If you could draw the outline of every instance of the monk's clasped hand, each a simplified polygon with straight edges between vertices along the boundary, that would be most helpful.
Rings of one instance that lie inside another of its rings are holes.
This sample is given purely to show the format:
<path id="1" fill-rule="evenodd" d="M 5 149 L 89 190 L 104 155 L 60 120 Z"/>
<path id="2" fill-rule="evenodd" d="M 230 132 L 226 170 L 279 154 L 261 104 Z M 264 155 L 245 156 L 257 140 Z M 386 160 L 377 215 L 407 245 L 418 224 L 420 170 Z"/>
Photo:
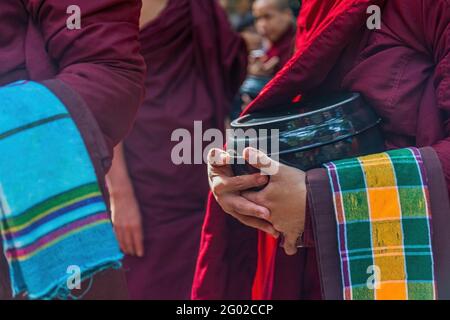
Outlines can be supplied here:
<path id="1" fill-rule="evenodd" d="M 251 188 L 261 187 L 267 184 L 268 180 L 267 176 L 256 174 L 244 176 L 234 176 L 230 164 L 230 157 L 228 153 L 219 149 L 212 149 L 208 155 L 208 175 L 210 187 L 215 198 L 224 211 L 238 220 L 245 225 L 261 230 L 268 233 L 277 238 L 279 234 L 269 221 L 271 215 L 270 210 L 263 206 L 258 205 L 248 200 L 241 195 L 242 192 Z"/>
<path id="2" fill-rule="evenodd" d="M 244 157 L 248 163 L 261 170 L 261 173 L 243 176 L 234 176 L 230 164 L 230 157 L 228 153 L 219 149 L 212 149 L 208 157 L 208 170 L 210 187 L 216 199 L 223 210 L 237 219 L 242 223 L 268 233 L 277 238 L 281 233 L 284 237 L 283 246 L 287 255 L 296 255 L 298 239 L 304 232 L 307 193 L 306 184 L 306 174 L 302 171 L 282 164 L 270 158 L 262 152 L 252 148 L 247 148 L 244 152 Z M 256 192 L 247 190 L 252 188 L 266 186 L 263 190 Z"/>
<path id="3" fill-rule="evenodd" d="M 298 169 L 284 165 L 272 159 L 262 152 L 252 148 L 247 148 L 244 152 L 244 158 L 253 166 L 270 175 L 270 180 L 267 186 L 262 190 L 257 192 L 249 191 L 242 192 L 243 197 L 255 204 L 269 209 L 271 213 L 269 220 L 273 227 L 284 236 L 283 246 L 286 254 L 293 255 L 297 253 L 297 245 L 299 238 L 303 233 L 305 225 L 306 205 L 307 197 L 306 178 L 306 174 L 302 171 Z"/>

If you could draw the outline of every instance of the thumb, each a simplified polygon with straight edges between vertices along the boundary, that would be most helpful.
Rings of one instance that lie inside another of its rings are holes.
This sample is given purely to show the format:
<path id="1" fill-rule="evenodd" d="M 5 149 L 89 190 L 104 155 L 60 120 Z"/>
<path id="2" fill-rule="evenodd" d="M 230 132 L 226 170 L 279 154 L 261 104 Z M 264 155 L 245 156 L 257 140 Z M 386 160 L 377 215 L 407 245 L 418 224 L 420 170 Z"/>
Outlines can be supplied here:
<path id="1" fill-rule="evenodd" d="M 209 151 L 208 155 L 207 160 L 210 165 L 214 167 L 222 167 L 228 165 L 230 161 L 230 157 L 228 153 L 226 151 L 216 148 L 214 148 Z"/>
<path id="2" fill-rule="evenodd" d="M 260 169 L 263 174 L 272 175 L 277 174 L 280 164 L 272 159 L 267 155 L 263 152 L 254 148 L 249 147 L 249 148 L 244 149 L 243 154 L 245 160 L 252 166 L 258 169 Z"/>
<path id="3" fill-rule="evenodd" d="M 286 254 L 290 256 L 295 255 L 297 252 L 297 245 L 298 235 L 289 233 L 284 235 L 284 241 L 283 246 Z"/>

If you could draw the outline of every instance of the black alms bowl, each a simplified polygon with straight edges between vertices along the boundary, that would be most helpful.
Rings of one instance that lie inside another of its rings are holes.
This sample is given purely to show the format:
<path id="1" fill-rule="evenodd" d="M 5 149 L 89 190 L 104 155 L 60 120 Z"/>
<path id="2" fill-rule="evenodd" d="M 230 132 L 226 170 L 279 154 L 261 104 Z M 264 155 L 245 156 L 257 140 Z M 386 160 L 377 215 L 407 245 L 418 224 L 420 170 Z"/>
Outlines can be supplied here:
<path id="1" fill-rule="evenodd" d="M 237 175 L 253 173 L 257 171 L 242 160 L 242 152 L 245 147 L 252 146 L 261 149 L 280 162 L 300 169 L 304 171 L 320 167 L 325 163 L 336 160 L 381 152 L 385 150 L 384 140 L 380 132 L 379 125 L 381 120 L 365 102 L 358 93 L 340 93 L 321 98 L 303 99 L 299 102 L 273 111 L 249 114 L 234 121 L 231 125 L 234 132 L 228 139 L 228 149 L 234 157 L 233 171 Z M 278 148 L 274 148 L 271 139 L 277 139 L 279 144 Z M 244 134 L 250 131 L 253 134 Z M 277 129 L 279 134 L 275 134 Z"/>

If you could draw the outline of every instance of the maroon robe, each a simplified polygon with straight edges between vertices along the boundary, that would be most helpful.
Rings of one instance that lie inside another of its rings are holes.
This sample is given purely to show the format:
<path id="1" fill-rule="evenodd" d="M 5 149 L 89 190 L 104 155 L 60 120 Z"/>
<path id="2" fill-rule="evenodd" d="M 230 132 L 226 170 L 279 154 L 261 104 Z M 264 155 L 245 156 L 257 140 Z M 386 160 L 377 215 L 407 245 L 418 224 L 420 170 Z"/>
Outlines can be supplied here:
<path id="1" fill-rule="evenodd" d="M 245 112 L 274 107 L 289 102 L 299 94 L 314 94 L 342 90 L 359 91 L 383 119 L 382 128 L 389 148 L 401 148 L 410 146 L 429 147 L 424 150 L 434 186 L 432 205 L 435 252 L 439 297 L 449 298 L 450 279 L 447 275 L 449 256 L 449 237 L 448 198 L 443 190 L 450 191 L 450 55 L 449 31 L 450 15 L 449 2 L 445 0 L 392 0 L 388 1 L 366 0 L 327 1 L 311 0 L 304 1 L 299 20 L 296 54 L 266 87 Z M 211 196 L 203 230 L 201 247 L 193 287 L 193 299 L 251 299 L 253 281 L 257 267 L 258 249 L 256 231 L 243 226 L 225 214 Z M 338 288 L 339 268 L 330 273 L 324 258 L 338 257 L 338 250 L 323 252 L 324 248 L 337 241 L 336 228 L 332 210 L 332 200 L 325 169 L 318 169 L 307 173 L 308 179 L 310 213 L 313 217 L 307 217 L 307 244 L 315 239 L 314 247 L 301 250 L 295 257 L 287 257 L 278 249 L 271 290 L 266 294 L 271 298 L 297 299 L 340 298 L 336 291 L 331 292 L 328 288 L 331 283 Z M 382 29 L 372 32 L 367 29 L 367 7 L 373 4 L 383 6 Z M 326 214 L 321 216 L 312 214 L 320 205 Z M 310 197 L 314 191 L 318 198 Z"/>
<path id="2" fill-rule="evenodd" d="M 144 61 L 139 53 L 138 30 L 141 1 L 113 0 L 44 0 L 2 0 L 0 4 L 0 86 L 19 80 L 27 79 L 41 82 L 54 92 L 67 106 L 79 128 L 92 157 L 95 168 L 105 194 L 104 176 L 110 165 L 112 156 L 112 147 L 122 139 L 129 129 L 143 95 L 143 77 L 145 69 Z M 127 296 L 123 273 L 119 271 L 107 271 L 94 277 L 93 286 L 86 298 L 123 298 Z M 0 254 L 0 300 L 11 297 L 6 259 Z M 75 3 L 81 7 L 81 30 L 69 30 L 66 26 L 67 8 Z"/>
<path id="3" fill-rule="evenodd" d="M 131 297 L 137 299 L 189 299 L 196 258 L 198 251 L 202 221 L 204 217 L 205 199 L 208 192 L 208 182 L 205 164 L 189 164 L 175 165 L 171 158 L 172 148 L 179 142 L 171 140 L 172 133 L 177 129 L 186 129 L 194 136 L 194 121 L 201 121 L 203 131 L 213 127 L 223 129 L 225 120 L 229 112 L 232 100 L 245 76 L 247 53 L 244 41 L 231 29 L 225 13 L 215 0 L 172 0 L 156 19 L 147 24 L 141 31 L 142 53 L 148 65 L 148 73 L 146 81 L 147 93 L 143 106 L 139 110 L 135 126 L 125 141 L 125 154 L 128 168 L 143 218 L 145 258 L 126 257 L 125 262 Z"/>
<path id="4" fill-rule="evenodd" d="M 270 47 L 267 52 L 267 58 L 269 59 L 273 57 L 278 57 L 280 60 L 278 64 L 273 71 L 277 72 L 281 70 L 283 66 L 287 63 L 292 56 L 294 52 L 295 44 L 295 40 L 296 30 L 295 26 L 290 26 L 277 41 L 273 43 Z"/>

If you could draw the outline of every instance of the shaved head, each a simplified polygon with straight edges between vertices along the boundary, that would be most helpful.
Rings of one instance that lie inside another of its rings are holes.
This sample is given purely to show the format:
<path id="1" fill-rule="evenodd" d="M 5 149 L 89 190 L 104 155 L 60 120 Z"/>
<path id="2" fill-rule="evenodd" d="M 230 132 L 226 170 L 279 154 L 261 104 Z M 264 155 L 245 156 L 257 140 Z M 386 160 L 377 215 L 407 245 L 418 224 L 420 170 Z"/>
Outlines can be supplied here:
<path id="1" fill-rule="evenodd" d="M 293 27 L 294 16 L 289 4 L 289 0 L 256 0 L 253 4 L 253 15 L 255 19 L 255 25 L 260 35 L 267 38 L 272 42 L 275 42 L 283 36 L 288 29 Z"/>

